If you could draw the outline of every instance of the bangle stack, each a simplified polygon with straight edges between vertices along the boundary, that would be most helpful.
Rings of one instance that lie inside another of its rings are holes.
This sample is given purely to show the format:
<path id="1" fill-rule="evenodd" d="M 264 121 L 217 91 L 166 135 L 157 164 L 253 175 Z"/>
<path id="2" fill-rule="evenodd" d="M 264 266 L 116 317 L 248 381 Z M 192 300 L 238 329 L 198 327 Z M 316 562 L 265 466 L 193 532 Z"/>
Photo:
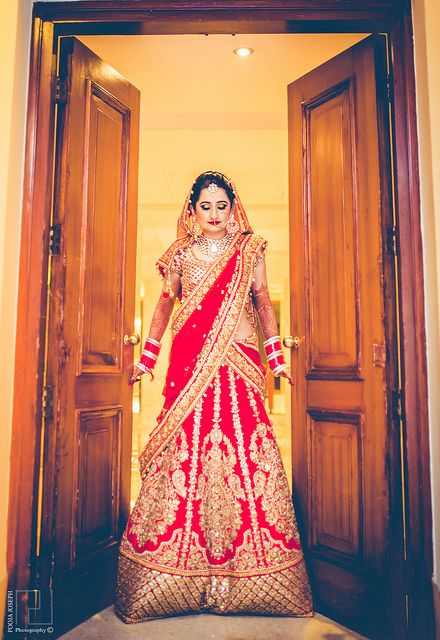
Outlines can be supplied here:
<path id="1" fill-rule="evenodd" d="M 281 339 L 279 335 L 268 338 L 268 339 L 263 342 L 265 352 L 267 357 L 267 361 L 274 376 L 276 376 L 286 369 L 288 365 L 285 361 L 283 353 L 281 346 Z"/>
<path id="2" fill-rule="evenodd" d="M 137 367 L 144 371 L 151 373 L 156 363 L 161 347 L 161 343 L 156 340 L 152 338 L 147 338 L 144 345 L 141 356 L 140 360 L 135 363 Z"/>

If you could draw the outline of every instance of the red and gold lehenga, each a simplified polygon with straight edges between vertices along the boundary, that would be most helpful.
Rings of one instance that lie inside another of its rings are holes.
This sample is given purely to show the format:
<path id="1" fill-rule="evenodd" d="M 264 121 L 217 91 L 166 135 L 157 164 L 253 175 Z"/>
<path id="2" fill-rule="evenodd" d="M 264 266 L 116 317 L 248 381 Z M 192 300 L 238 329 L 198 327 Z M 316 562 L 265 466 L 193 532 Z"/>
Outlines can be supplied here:
<path id="1" fill-rule="evenodd" d="M 255 266 L 265 249 L 267 241 L 252 233 L 238 233 L 225 253 L 208 265 L 194 256 L 186 238 L 178 238 L 157 263 L 161 273 L 175 265 L 177 255 L 182 276 L 182 297 L 171 323 L 172 342 L 164 390 L 165 401 L 156 426 L 139 457 L 142 486 L 120 543 L 116 591 L 115 612 L 126 624 L 190 612 L 274 614 L 292 616 L 313 616 L 312 598 L 289 487 L 272 426 L 264 407 L 265 389 L 265 370 L 260 361 L 256 335 L 246 340 L 234 339 L 242 311 L 253 313 L 251 288 Z"/>

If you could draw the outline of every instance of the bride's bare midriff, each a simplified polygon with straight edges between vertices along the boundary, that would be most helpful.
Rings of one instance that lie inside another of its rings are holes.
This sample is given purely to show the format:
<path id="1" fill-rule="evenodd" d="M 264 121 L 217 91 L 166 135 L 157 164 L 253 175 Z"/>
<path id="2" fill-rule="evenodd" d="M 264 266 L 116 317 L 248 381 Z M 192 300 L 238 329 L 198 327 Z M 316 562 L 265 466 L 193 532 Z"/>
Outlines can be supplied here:
<path id="1" fill-rule="evenodd" d="M 251 336 L 255 332 L 248 318 L 246 310 L 243 310 L 238 327 L 237 332 L 234 338 L 236 340 L 241 340 Z"/>

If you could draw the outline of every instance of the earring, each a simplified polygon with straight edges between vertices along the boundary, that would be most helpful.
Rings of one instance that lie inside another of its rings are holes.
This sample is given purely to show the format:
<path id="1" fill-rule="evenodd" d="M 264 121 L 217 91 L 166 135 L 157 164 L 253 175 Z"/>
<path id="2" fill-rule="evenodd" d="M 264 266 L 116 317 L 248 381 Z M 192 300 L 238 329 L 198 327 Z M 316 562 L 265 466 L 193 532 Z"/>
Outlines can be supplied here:
<path id="1" fill-rule="evenodd" d="M 228 234 L 233 234 L 237 233 L 240 227 L 238 222 L 237 221 L 234 217 L 232 213 L 231 214 L 228 221 L 225 226 L 226 230 Z"/>
<path id="2" fill-rule="evenodd" d="M 195 238 L 203 233 L 200 225 L 197 220 L 195 211 L 191 203 L 190 203 L 187 210 L 188 212 L 188 216 L 189 220 L 188 221 L 190 225 L 190 235 Z"/>
<path id="3" fill-rule="evenodd" d="M 202 230 L 200 225 L 197 220 L 196 218 L 193 223 L 192 228 L 191 234 L 194 238 L 202 235 Z"/>

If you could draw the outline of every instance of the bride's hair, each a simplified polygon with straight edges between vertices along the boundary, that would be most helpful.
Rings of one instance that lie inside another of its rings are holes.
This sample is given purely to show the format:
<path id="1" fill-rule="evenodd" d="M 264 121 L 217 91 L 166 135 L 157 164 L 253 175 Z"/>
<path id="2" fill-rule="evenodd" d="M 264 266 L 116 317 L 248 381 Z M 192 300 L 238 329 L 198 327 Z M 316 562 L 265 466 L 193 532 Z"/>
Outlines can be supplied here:
<path id="1" fill-rule="evenodd" d="M 221 172 L 207 171 L 198 176 L 194 182 L 190 198 L 190 201 L 194 209 L 199 198 L 201 190 L 208 187 L 213 181 L 220 188 L 224 189 L 232 207 L 234 199 L 234 192 L 227 178 Z"/>

